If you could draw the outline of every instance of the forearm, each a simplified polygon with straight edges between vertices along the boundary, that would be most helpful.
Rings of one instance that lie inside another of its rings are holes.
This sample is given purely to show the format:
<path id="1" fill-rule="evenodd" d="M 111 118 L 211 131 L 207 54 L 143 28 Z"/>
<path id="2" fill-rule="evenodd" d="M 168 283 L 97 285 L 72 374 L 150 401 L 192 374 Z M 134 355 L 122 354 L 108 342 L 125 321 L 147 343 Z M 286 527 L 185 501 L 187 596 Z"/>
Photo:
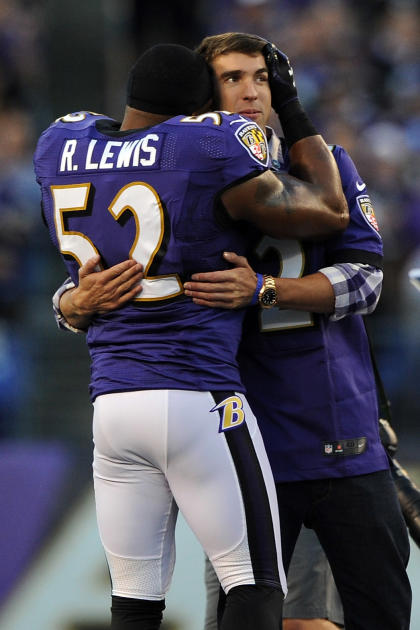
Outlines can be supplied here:
<path id="1" fill-rule="evenodd" d="M 344 263 L 324 268 L 315 273 L 297 279 L 275 278 L 278 298 L 277 302 L 280 308 L 288 308 L 319 313 L 329 314 L 332 321 L 337 321 L 349 315 L 367 315 L 374 311 L 379 300 L 382 286 L 383 274 L 381 270 L 371 266 L 353 263 Z"/>
<path id="2" fill-rule="evenodd" d="M 318 239 L 333 235 L 346 227 L 349 219 L 347 204 L 341 191 L 337 198 L 329 184 L 324 188 L 317 184 L 302 181 L 287 174 L 275 174 L 270 171 L 266 172 L 230 188 L 223 192 L 221 199 L 224 206 L 232 219 L 248 221 L 256 226 L 262 233 L 277 238 Z M 313 137 L 301 141 L 296 145 L 309 146 L 315 144 L 320 147 Z M 335 178 L 326 174 L 325 163 L 322 168 L 326 180 Z M 327 161 L 331 156 L 324 153 L 324 157 Z M 315 153 L 310 150 L 309 155 Z"/>
<path id="3" fill-rule="evenodd" d="M 83 308 L 77 298 L 78 292 L 77 286 L 68 290 L 60 296 L 59 309 L 66 322 L 73 328 L 83 331 L 87 330 L 88 327 L 94 314 L 95 313 Z"/>
<path id="4" fill-rule="evenodd" d="M 315 273 L 298 278 L 290 278 L 274 277 L 277 296 L 277 308 L 299 310 L 329 315 L 330 320 L 335 321 L 350 315 L 364 315 L 373 312 L 380 297 L 383 275 L 381 270 L 368 264 L 348 263 L 338 263 L 332 266 L 322 268 Z M 185 284 L 185 294 L 192 298 L 195 303 L 205 306 L 224 308 L 241 308 L 250 304 L 257 298 L 260 290 L 257 275 L 262 280 L 261 274 L 256 275 L 245 258 L 226 251 L 223 256 L 236 268 L 222 271 L 193 274 L 191 281 Z"/>
<path id="5" fill-rule="evenodd" d="M 349 218 L 347 203 L 343 193 L 338 167 L 332 154 L 304 110 L 299 100 L 292 69 L 288 57 L 273 44 L 268 41 L 263 51 L 268 70 L 273 107 L 278 115 L 289 151 L 291 166 L 289 171 L 291 175 L 309 184 L 307 191 L 312 198 L 306 199 L 297 188 L 296 182 L 292 182 L 283 176 L 279 177 L 285 188 L 283 198 L 288 198 L 287 208 L 288 216 L 283 227 L 287 232 L 285 236 L 301 238 L 315 238 L 323 237 L 347 227 Z M 272 236 L 272 225 L 268 222 L 262 231 Z M 280 200 L 278 193 L 269 203 Z"/>
<path id="6" fill-rule="evenodd" d="M 277 294 L 277 307 L 283 309 L 291 309 L 329 314 L 333 313 L 335 305 L 335 294 L 332 285 L 326 276 L 318 272 L 301 278 L 275 278 Z"/>
<path id="7" fill-rule="evenodd" d="M 331 225 L 326 221 L 326 227 L 338 229 L 344 229 L 348 226 L 349 214 L 347 203 L 343 192 L 341 179 L 334 156 L 328 146 L 320 135 L 314 135 L 302 139 L 293 144 L 289 151 L 290 163 L 289 173 L 295 177 L 314 186 L 314 190 L 319 196 L 321 203 L 330 210 L 331 218 Z M 308 215 L 308 220 L 319 220 L 316 216 Z"/>
<path id="8" fill-rule="evenodd" d="M 57 323 L 60 328 L 70 330 L 77 333 L 86 331 L 94 315 L 106 313 L 122 306 L 134 298 L 141 290 L 139 283 L 143 276 L 142 265 L 131 259 L 119 263 L 108 269 L 100 271 L 97 270 L 99 255 L 88 260 L 79 270 L 79 283 L 77 287 L 68 279 L 55 293 L 53 297 L 53 306 Z"/>

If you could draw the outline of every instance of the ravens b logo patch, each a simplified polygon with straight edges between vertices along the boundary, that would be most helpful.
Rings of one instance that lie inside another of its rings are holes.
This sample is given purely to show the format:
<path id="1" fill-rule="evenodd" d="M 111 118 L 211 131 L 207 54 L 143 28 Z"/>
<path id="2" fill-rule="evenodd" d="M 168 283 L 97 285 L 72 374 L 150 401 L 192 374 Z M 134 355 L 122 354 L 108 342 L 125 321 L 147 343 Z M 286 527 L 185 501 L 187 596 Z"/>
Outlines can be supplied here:
<path id="1" fill-rule="evenodd" d="M 235 135 L 240 143 L 245 147 L 252 158 L 256 161 L 266 166 L 268 162 L 268 155 L 267 142 L 264 134 L 260 128 L 254 123 L 246 123 L 239 128 L 235 133 Z"/>
<path id="2" fill-rule="evenodd" d="M 245 419 L 245 413 L 243 409 L 242 401 L 239 396 L 234 395 L 225 399 L 220 403 L 211 409 L 210 412 L 219 411 L 220 419 L 219 432 L 227 431 L 235 428 L 243 423 Z"/>

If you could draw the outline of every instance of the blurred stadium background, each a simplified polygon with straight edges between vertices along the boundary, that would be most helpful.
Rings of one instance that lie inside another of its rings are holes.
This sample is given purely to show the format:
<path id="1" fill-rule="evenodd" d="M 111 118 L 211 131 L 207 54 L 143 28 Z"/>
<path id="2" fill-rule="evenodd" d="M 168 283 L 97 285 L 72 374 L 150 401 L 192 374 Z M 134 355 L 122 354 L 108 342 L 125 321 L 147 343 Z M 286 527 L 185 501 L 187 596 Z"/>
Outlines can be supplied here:
<path id="1" fill-rule="evenodd" d="M 51 294 L 66 275 L 40 218 L 38 189 L 32 172 L 32 155 L 37 136 L 55 117 L 85 108 L 120 118 L 126 74 L 136 56 L 155 42 L 175 42 L 194 47 L 204 35 L 231 30 L 257 33 L 271 40 L 290 55 L 302 101 L 329 143 L 340 143 L 350 152 L 371 194 L 385 246 L 385 281 L 380 305 L 368 321 L 380 369 L 393 409 L 393 423 L 399 437 L 398 460 L 420 484 L 420 295 L 407 280 L 408 269 L 420 266 L 420 4 L 419 0 L 158 0 L 149 3 L 131 0 L 74 0 L 70 3 L 47 0 L 0 0 L 0 491 L 2 510 L 0 545 L 0 628 L 7 630 L 102 630 L 107 627 L 109 603 L 107 570 L 96 532 L 91 485 L 91 407 L 88 397 L 89 360 L 83 337 L 58 332 L 51 311 Z M 203 561 L 201 551 L 181 519 L 178 536 L 178 564 L 168 604 L 164 630 L 200 630 L 204 612 Z M 420 630 L 420 549 L 413 547 L 409 568 L 414 590 L 413 630 Z"/>

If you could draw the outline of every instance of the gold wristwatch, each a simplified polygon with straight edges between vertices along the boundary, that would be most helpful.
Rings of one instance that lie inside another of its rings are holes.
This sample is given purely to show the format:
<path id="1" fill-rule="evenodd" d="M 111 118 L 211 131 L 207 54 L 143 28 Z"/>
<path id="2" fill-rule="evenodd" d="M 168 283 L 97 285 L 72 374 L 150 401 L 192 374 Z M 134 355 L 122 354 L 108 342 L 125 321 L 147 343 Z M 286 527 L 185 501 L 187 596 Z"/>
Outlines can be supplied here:
<path id="1" fill-rule="evenodd" d="M 277 301 L 277 295 L 275 281 L 273 277 L 268 275 L 264 275 L 264 279 L 263 284 L 258 297 L 259 303 L 262 308 L 270 308 L 276 305 Z"/>

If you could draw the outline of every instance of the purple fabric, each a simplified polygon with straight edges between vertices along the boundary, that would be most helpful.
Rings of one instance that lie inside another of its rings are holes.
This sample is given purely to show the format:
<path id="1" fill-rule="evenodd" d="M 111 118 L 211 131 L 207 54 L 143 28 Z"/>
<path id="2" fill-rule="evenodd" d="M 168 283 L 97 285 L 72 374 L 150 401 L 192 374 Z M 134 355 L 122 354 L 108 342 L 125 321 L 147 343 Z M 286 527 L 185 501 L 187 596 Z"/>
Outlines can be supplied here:
<path id="1" fill-rule="evenodd" d="M 57 505 L 61 505 L 60 494 L 71 464 L 71 454 L 66 447 L 56 443 L 15 442 L 8 441 L 0 443 L 0 491 L 2 510 L 2 516 L 0 528 L 0 556 L 1 560 L 0 583 L 0 605 L 16 583 L 38 548 L 53 519 L 57 516 Z"/>

